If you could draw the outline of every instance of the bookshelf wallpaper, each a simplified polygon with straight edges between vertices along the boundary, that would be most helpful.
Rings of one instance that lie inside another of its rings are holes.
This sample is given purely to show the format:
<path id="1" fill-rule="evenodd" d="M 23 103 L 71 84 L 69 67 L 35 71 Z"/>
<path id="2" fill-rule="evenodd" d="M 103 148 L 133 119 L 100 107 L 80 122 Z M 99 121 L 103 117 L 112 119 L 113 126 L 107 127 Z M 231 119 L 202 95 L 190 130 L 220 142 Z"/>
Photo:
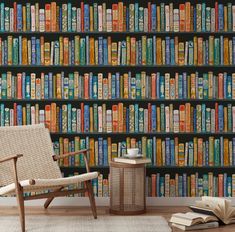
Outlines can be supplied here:
<path id="1" fill-rule="evenodd" d="M 146 185 L 147 195 L 151 197 L 197 197 L 202 195 L 235 197 L 235 136 L 235 18 L 235 4 L 230 1 L 163 1 L 158 2 L 128 1 L 122 2 L 105 0 L 94 2 L 90 0 L 83 2 L 73 0 L 69 2 L 33 1 L 22 0 L 16 2 L 0 4 L 0 126 L 11 126 L 43 123 L 50 130 L 55 152 L 58 154 L 90 147 L 89 160 L 92 170 L 99 170 L 100 174 L 98 180 L 93 181 L 93 188 L 97 197 L 107 197 L 109 193 L 109 162 L 112 158 L 124 155 L 127 148 L 138 147 L 141 153 L 153 161 L 147 167 Z M 84 171 L 84 161 L 80 155 L 63 160 L 59 164 L 65 176 L 76 175 Z"/>

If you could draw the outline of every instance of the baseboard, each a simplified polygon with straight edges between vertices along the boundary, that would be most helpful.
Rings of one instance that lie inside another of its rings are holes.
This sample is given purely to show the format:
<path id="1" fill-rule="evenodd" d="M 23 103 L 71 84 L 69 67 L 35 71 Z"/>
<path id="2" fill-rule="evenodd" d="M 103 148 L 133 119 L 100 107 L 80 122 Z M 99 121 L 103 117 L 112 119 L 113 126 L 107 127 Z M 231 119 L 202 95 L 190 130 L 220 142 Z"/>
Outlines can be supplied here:
<path id="1" fill-rule="evenodd" d="M 175 197 L 165 198 L 147 197 L 146 201 L 146 205 L 149 206 L 187 206 L 192 205 L 195 201 L 200 199 L 201 198 L 193 197 Z M 62 198 L 57 198 L 53 200 L 51 206 L 89 206 L 89 199 L 86 197 L 60 197 Z M 0 200 L 0 207 L 3 206 L 15 206 L 17 205 L 16 198 L 14 197 L 1 197 Z M 99 206 L 109 206 L 109 198 L 105 197 L 100 197 L 102 198 L 96 198 L 96 205 Z M 42 200 L 38 200 L 26 201 L 25 204 L 27 206 L 43 206 L 43 205 L 45 201 L 44 199 Z M 235 198 L 230 198 L 228 199 L 232 200 L 232 205 L 235 205 Z"/>

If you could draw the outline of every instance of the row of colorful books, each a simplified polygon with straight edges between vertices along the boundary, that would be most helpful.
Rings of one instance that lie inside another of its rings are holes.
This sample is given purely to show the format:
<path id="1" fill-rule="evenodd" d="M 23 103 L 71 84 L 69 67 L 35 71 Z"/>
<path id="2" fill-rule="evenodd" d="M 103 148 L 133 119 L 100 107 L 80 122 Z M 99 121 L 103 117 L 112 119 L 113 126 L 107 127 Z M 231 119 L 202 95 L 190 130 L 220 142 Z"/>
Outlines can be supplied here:
<path id="1" fill-rule="evenodd" d="M 57 155 L 89 148 L 90 150 L 89 155 L 89 162 L 90 166 L 108 166 L 110 161 L 116 157 L 124 157 L 128 148 L 139 148 L 139 153 L 148 158 L 151 159 L 151 164 L 157 167 L 172 166 L 177 166 L 182 167 L 186 166 L 191 167 L 214 166 L 235 166 L 235 138 L 231 139 L 224 137 L 216 137 L 210 136 L 207 140 L 199 137 L 195 137 L 191 139 L 182 139 L 178 137 L 170 138 L 168 137 L 164 139 L 154 136 L 151 139 L 144 136 L 139 139 L 127 137 L 124 141 L 116 138 L 107 137 L 107 138 L 98 137 L 98 139 L 90 137 L 83 138 L 76 136 L 72 139 L 61 137 L 53 142 L 54 151 Z M 62 167 L 76 167 L 85 165 L 84 160 L 82 155 L 76 155 L 59 161 L 61 162 L 58 164 Z"/>
<path id="2" fill-rule="evenodd" d="M 148 75 L 146 72 L 137 73 L 134 75 L 130 72 L 122 74 L 120 72 L 110 73 L 106 76 L 102 73 L 94 74 L 92 72 L 81 74 L 77 72 L 65 74 L 64 72 L 58 73 L 42 73 L 38 75 L 35 73 L 26 74 L 26 72 L 14 74 L 11 72 L 2 73 L 0 77 L 0 99 L 84 99 L 235 99 L 235 73 L 228 74 L 227 72 L 215 74 L 211 72 L 199 74 L 199 72 L 191 73 L 184 72 L 182 73 L 175 73 L 173 76 L 169 73 L 152 73 Z"/>
<path id="3" fill-rule="evenodd" d="M 33 124 L 44 123 L 51 132 L 73 133 L 78 132 L 97 132 L 108 133 L 123 132 L 134 133 L 139 132 L 143 133 L 154 132 L 172 132 L 176 133 L 183 132 L 207 133 L 224 132 L 235 132 L 235 107 L 231 104 L 223 105 L 216 103 L 214 108 L 207 107 L 206 104 L 198 104 L 194 106 L 189 103 L 181 104 L 178 108 L 174 108 L 172 104 L 166 105 L 164 104 L 156 105 L 148 103 L 147 108 L 143 108 L 138 104 L 131 104 L 126 106 L 122 103 L 112 105 L 110 110 L 105 104 L 100 105 L 96 104 L 89 105 L 82 102 L 80 108 L 75 107 L 70 104 L 63 104 L 59 107 L 55 102 L 40 108 L 38 104 L 32 105 L 28 103 L 24 105 L 14 103 L 13 108 L 6 107 L 4 103 L 0 104 L 0 126 L 28 125 Z"/>
<path id="4" fill-rule="evenodd" d="M 146 178 L 147 195 L 151 197 L 200 197 L 204 196 L 225 197 L 235 197 L 235 174 L 229 175 L 226 173 L 216 175 L 210 172 L 206 174 L 196 173 L 191 175 L 184 173 L 183 175 L 176 173 L 174 177 L 169 174 L 163 175 L 159 173 L 151 175 L 151 176 Z"/>
<path id="5" fill-rule="evenodd" d="M 230 2 L 223 4 L 216 2 L 212 7 L 212 4 L 203 3 L 191 4 L 188 0 L 187 2 L 178 4 L 170 3 L 153 3 L 149 2 L 145 4 L 134 3 L 128 4 L 121 2 L 106 5 L 106 3 L 97 3 L 89 4 L 82 2 L 79 4 L 74 4 L 68 3 L 58 4 L 55 2 L 47 3 L 40 6 L 38 3 L 33 4 L 29 2 L 23 5 L 16 2 L 9 5 L 1 3 L 0 8 L 0 18 L 1 22 L 0 27 L 0 31 L 28 31 L 53 32 L 58 31 L 67 32 L 75 32 L 104 31 L 111 32 L 124 31 L 147 32 L 172 31 L 176 32 L 181 31 L 199 31 L 197 32 L 205 31 L 209 32 L 220 31 L 235 31 L 235 6 Z"/>
<path id="6" fill-rule="evenodd" d="M 135 37 L 127 36 L 125 40 L 115 41 L 109 36 L 96 38 L 87 36 L 83 37 L 77 35 L 72 39 L 60 36 L 56 41 L 45 41 L 43 36 L 39 38 L 34 37 L 28 38 L 20 36 L 18 37 L 8 36 L 6 40 L 0 37 L 0 65 L 199 65 L 235 65 L 235 37 L 230 38 L 221 36 L 217 37 L 211 36 L 207 39 L 194 36 L 191 40 L 179 39 L 177 36 L 172 38 L 168 36 L 164 38 L 153 36 L 151 37 L 143 36 L 139 39 Z"/>

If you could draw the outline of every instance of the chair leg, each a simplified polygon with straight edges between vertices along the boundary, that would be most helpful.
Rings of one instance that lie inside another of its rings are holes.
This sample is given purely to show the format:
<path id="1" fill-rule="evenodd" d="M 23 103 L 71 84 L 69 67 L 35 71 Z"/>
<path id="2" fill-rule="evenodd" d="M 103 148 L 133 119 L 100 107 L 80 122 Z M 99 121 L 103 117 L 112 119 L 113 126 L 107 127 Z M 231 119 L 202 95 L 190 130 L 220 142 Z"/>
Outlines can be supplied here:
<path id="1" fill-rule="evenodd" d="M 89 198 L 92 211 L 94 218 L 95 219 L 97 219 L 97 215 L 96 206 L 94 195 L 91 181 L 86 181 L 86 183 L 85 181 L 88 193 Z"/>
<path id="2" fill-rule="evenodd" d="M 47 209 L 51 203 L 53 201 L 54 197 L 51 197 L 47 199 L 44 204 L 44 208 Z M 54 192 L 60 191 L 64 188 L 62 187 L 60 188 L 55 190 Z"/>
<path id="3" fill-rule="evenodd" d="M 16 195 L 17 199 L 19 214 L 20 218 L 21 228 L 22 232 L 25 232 L 25 213 L 24 204 L 23 191 L 22 187 L 19 187 L 19 190 Z"/>

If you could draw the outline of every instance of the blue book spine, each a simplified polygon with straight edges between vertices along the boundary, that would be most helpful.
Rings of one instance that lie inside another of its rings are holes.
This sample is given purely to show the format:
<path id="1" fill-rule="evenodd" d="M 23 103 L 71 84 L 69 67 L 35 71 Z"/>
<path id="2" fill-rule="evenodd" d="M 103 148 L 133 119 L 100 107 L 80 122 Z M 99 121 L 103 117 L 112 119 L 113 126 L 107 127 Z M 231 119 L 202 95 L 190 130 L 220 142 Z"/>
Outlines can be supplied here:
<path id="1" fill-rule="evenodd" d="M 165 85 L 164 80 L 165 80 L 164 76 L 160 76 L 160 99 L 164 99 L 165 97 Z"/>
<path id="2" fill-rule="evenodd" d="M 103 142 L 103 164 L 104 166 L 108 166 L 108 144 L 106 139 L 104 139 Z"/>
<path id="3" fill-rule="evenodd" d="M 50 71 L 49 76 L 49 99 L 52 99 L 53 97 L 53 75 Z"/>
<path id="4" fill-rule="evenodd" d="M 201 27 L 202 32 L 205 32 L 206 30 L 206 3 L 204 3 L 206 2 L 202 3 L 201 15 L 202 21 L 202 29 Z"/>
<path id="5" fill-rule="evenodd" d="M 170 162 L 171 166 L 175 166 L 175 146 L 174 141 L 172 138 L 170 141 Z"/>
<path id="6" fill-rule="evenodd" d="M 108 51 L 107 47 L 108 47 L 107 39 L 103 39 L 103 64 L 106 65 L 108 64 Z"/>
<path id="7" fill-rule="evenodd" d="M 166 43 L 166 53 L 165 51 L 166 55 L 165 53 L 166 57 L 166 65 L 170 65 L 170 59 L 171 61 L 170 52 L 170 37 L 167 36 L 165 39 Z"/>
<path id="8" fill-rule="evenodd" d="M 160 74 L 161 73 L 157 72 L 156 77 L 156 98 L 159 99 L 160 97 Z"/>
<path id="9" fill-rule="evenodd" d="M 103 39 L 104 38 L 100 37 L 98 39 L 98 64 L 101 65 L 103 64 Z"/>
<path id="10" fill-rule="evenodd" d="M 22 65 L 22 36 L 19 36 L 19 65 Z"/>
<path id="11" fill-rule="evenodd" d="M 165 141 L 165 147 L 166 161 L 166 166 L 170 166 L 171 162 L 170 157 L 171 159 L 170 148 L 170 138 L 166 138 Z"/>
<path id="12" fill-rule="evenodd" d="M 89 79 L 89 98 L 92 99 L 93 99 L 93 76 L 92 72 L 90 72 Z"/>
<path id="13" fill-rule="evenodd" d="M 41 52 L 40 39 L 36 39 L 36 64 L 39 65 L 41 64 Z"/>
<path id="14" fill-rule="evenodd" d="M 98 165 L 102 166 L 103 164 L 103 138 L 100 138 L 99 136 L 98 141 Z"/>
<path id="15" fill-rule="evenodd" d="M 116 75 L 113 74 L 111 78 L 111 87 L 112 85 L 111 94 L 111 98 L 114 99 L 116 98 Z"/>
<path id="16" fill-rule="evenodd" d="M 141 65 L 142 63 L 142 56 L 139 54 L 142 54 L 142 45 L 140 41 L 136 42 L 138 43 L 138 54 L 136 58 L 137 58 L 137 64 Z M 151 57 L 151 53 L 149 54 L 148 55 L 147 58 L 148 56 Z M 148 51 L 146 52 L 148 53 Z"/>
<path id="17" fill-rule="evenodd" d="M 25 99 L 26 97 L 26 75 L 24 71 L 22 74 L 22 98 Z"/>
<path id="18" fill-rule="evenodd" d="M 68 115 L 67 118 L 68 118 L 67 123 L 68 123 L 67 128 L 68 133 L 71 133 L 72 131 L 72 108 L 71 104 L 68 104 L 67 107 L 67 112 L 68 110 L 67 115 Z"/>
<path id="19" fill-rule="evenodd" d="M 87 32 L 89 31 L 90 27 L 90 21 L 89 14 L 90 16 L 89 11 L 89 4 L 84 4 L 84 31 Z"/>
<path id="20" fill-rule="evenodd" d="M 126 11 L 126 30 L 129 31 L 130 30 L 129 27 L 130 27 L 129 22 L 129 9 L 127 6 Z"/>
<path id="21" fill-rule="evenodd" d="M 175 48 L 174 39 L 171 39 L 170 42 L 170 55 L 171 59 L 170 63 L 171 65 L 175 65 Z"/>
<path id="22" fill-rule="evenodd" d="M 218 126 L 219 132 L 223 132 L 224 128 L 224 124 L 223 109 L 223 105 L 219 105 L 218 108 Z"/>
<path id="23" fill-rule="evenodd" d="M 232 77 L 233 76 L 229 75 L 227 77 L 227 89 L 226 93 L 227 91 L 227 96 L 224 96 L 228 99 L 232 99 Z"/>
<path id="24" fill-rule="evenodd" d="M 219 64 L 223 65 L 224 63 L 224 41 L 223 36 L 220 36 L 219 43 L 220 41 L 220 49 L 219 47 L 220 51 L 219 49 L 220 60 Z"/>
<path id="25" fill-rule="evenodd" d="M 232 162 L 234 166 L 235 164 L 235 138 L 233 138 L 232 141 L 232 146 L 233 144 L 232 149 L 233 147 L 232 152 Z"/>
<path id="26" fill-rule="evenodd" d="M 227 178 L 227 185 L 226 190 L 227 188 L 227 193 L 226 197 L 232 197 L 232 177 L 230 176 L 228 177 Z"/>
<path id="27" fill-rule="evenodd" d="M 179 176 L 178 190 L 179 192 L 178 191 L 178 196 L 181 197 L 183 196 L 183 177 L 181 176 Z"/>
<path id="28" fill-rule="evenodd" d="M 90 120 L 89 109 L 89 105 L 84 105 L 84 132 L 89 132 L 90 126 Z"/>
<path id="29" fill-rule="evenodd" d="M 183 78 L 181 74 L 180 73 L 178 80 L 178 84 L 179 88 L 178 86 L 178 91 L 179 99 L 183 99 Z"/>
<path id="30" fill-rule="evenodd" d="M 129 130 L 129 108 L 126 108 L 126 131 L 128 134 Z"/>
<path id="31" fill-rule="evenodd" d="M 153 54 L 156 54 L 156 37 L 154 34 L 153 39 Z M 153 55 L 153 64 L 156 65 L 156 57 L 157 56 Z"/>
<path id="32" fill-rule="evenodd" d="M 36 37 L 32 37 L 31 40 L 31 47 L 32 45 L 31 52 L 31 58 L 32 56 L 31 60 L 33 66 L 34 65 L 36 64 Z"/>
<path id="33" fill-rule="evenodd" d="M 198 110 L 194 109 L 193 114 L 193 126 L 194 132 L 197 132 L 197 111 Z"/>
<path id="34" fill-rule="evenodd" d="M 194 31 L 197 31 L 197 11 L 196 7 L 194 7 L 193 16 L 193 25 Z"/>
<path id="35" fill-rule="evenodd" d="M 164 192 L 165 181 L 164 177 L 160 177 L 160 193 L 159 197 L 164 197 L 164 194 L 165 190 Z"/>
<path id="36" fill-rule="evenodd" d="M 233 37 L 232 41 L 233 39 L 233 44 L 232 42 L 233 46 L 232 51 L 233 49 L 232 53 L 232 57 L 233 59 L 232 60 L 234 65 L 235 63 L 235 37 Z"/>
<path id="37" fill-rule="evenodd" d="M 71 42 L 71 65 L 75 65 L 75 42 L 73 39 Z"/>
<path id="38" fill-rule="evenodd" d="M 183 85 L 184 83 L 183 88 L 183 98 L 186 99 L 187 99 L 187 74 L 185 71 L 183 74 Z"/>
<path id="39" fill-rule="evenodd" d="M 157 22 L 156 9 L 156 4 L 151 4 L 151 27 L 152 27 L 151 29 L 154 33 L 157 29 L 157 24 L 156 20 Z"/>
<path id="40" fill-rule="evenodd" d="M 46 74 L 44 77 L 44 95 L 45 99 L 48 99 L 49 97 L 49 76 Z"/>
<path id="41" fill-rule="evenodd" d="M 20 32 L 21 32 L 23 27 L 22 20 L 22 4 L 17 4 L 17 31 Z"/>
<path id="42" fill-rule="evenodd" d="M 92 90 L 93 95 L 93 99 L 98 99 L 98 77 L 97 76 L 93 76 L 92 80 L 93 82 L 93 92 Z"/>
<path id="43" fill-rule="evenodd" d="M 135 126 L 134 124 L 135 128 L 135 132 L 139 132 L 139 106 L 140 105 L 136 104 L 134 106 L 135 114 L 134 112 L 135 117 L 135 121 L 134 119 L 135 122 Z"/>
<path id="44" fill-rule="evenodd" d="M 201 118 L 202 116 L 201 121 L 201 127 L 202 125 L 201 129 L 203 133 L 204 132 L 206 131 L 206 105 L 204 104 L 202 104 L 201 113 Z"/>
<path id="45" fill-rule="evenodd" d="M 139 3 L 135 3 L 134 9 L 135 8 L 134 14 L 135 24 L 135 31 L 138 32 L 139 30 Z"/>
<path id="46" fill-rule="evenodd" d="M 151 115 L 152 113 L 151 118 L 152 132 L 156 132 L 157 128 L 156 112 L 156 105 L 152 105 L 151 108 Z"/>
<path id="47" fill-rule="evenodd" d="M 17 105 L 17 125 L 23 125 L 22 110 L 22 105 Z"/>
<path id="48" fill-rule="evenodd" d="M 183 186 L 182 190 L 183 188 L 183 195 L 182 193 L 183 197 L 186 197 L 187 195 L 187 174 L 185 173 L 183 173 L 183 179 L 182 177 L 183 184 L 182 184 Z"/>
<path id="49" fill-rule="evenodd" d="M 5 40 L 4 43 L 4 64 L 7 65 L 8 63 L 8 49 L 7 40 Z"/>
<path id="50" fill-rule="evenodd" d="M 61 32 L 62 30 L 62 7 L 60 7 L 59 14 L 59 26 Z"/>
<path id="51" fill-rule="evenodd" d="M 26 86 L 25 90 L 26 94 L 25 92 L 25 97 L 26 99 L 30 99 L 31 97 L 31 90 L 30 92 L 31 88 L 31 85 L 30 76 L 27 75 L 26 78 Z"/>
<path id="52" fill-rule="evenodd" d="M 72 16 L 72 6 L 70 2 L 68 3 L 67 4 L 67 15 L 68 21 L 67 22 L 68 28 L 68 32 L 71 32 L 72 30 L 72 20 L 71 22 Z"/>
<path id="53" fill-rule="evenodd" d="M 223 184 L 224 182 L 224 189 L 223 187 L 224 193 L 224 197 L 227 197 L 227 173 L 224 173 L 224 179 Z"/>
<path id="54" fill-rule="evenodd" d="M 0 13 L 1 17 L 0 24 L 0 29 L 2 32 L 5 31 L 5 6 L 3 2 L 2 2 L 0 6 Z"/>
<path id="55" fill-rule="evenodd" d="M 89 40 L 89 36 L 86 36 L 85 41 L 86 46 L 85 44 L 86 59 L 85 57 L 86 61 L 86 64 L 89 65 L 90 63 L 90 49 L 89 44 L 90 46 Z M 100 47 L 99 48 L 100 50 Z"/>
<path id="56" fill-rule="evenodd" d="M 120 74 L 118 71 L 116 74 L 116 98 L 119 99 L 120 97 Z"/>
<path id="57" fill-rule="evenodd" d="M 218 29 L 219 31 L 223 31 L 224 29 L 224 5 L 222 4 L 218 4 Z"/>

